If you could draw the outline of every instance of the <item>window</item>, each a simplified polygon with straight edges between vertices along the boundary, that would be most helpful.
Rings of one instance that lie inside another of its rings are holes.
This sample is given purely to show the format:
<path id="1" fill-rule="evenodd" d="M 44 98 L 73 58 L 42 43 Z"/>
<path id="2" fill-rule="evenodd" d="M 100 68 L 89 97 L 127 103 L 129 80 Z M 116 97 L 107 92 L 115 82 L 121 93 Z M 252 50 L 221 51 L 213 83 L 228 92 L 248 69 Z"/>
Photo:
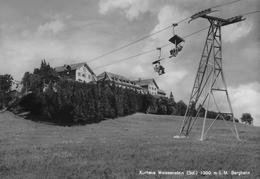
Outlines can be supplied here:
<path id="1" fill-rule="evenodd" d="M 85 74 L 82 74 L 82 77 L 85 77 Z"/>
<path id="2" fill-rule="evenodd" d="M 81 76 L 81 74 L 82 73 L 78 72 L 78 76 Z"/>
<path id="3" fill-rule="evenodd" d="M 89 73 L 88 78 L 91 79 L 91 75 Z"/>

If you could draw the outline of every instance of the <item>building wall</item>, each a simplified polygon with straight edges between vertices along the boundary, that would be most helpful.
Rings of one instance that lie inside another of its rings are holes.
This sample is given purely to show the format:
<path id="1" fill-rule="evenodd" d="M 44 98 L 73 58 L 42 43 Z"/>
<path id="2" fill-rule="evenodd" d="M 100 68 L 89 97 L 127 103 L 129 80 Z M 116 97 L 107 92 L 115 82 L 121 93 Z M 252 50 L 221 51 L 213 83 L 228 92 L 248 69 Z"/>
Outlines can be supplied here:
<path id="1" fill-rule="evenodd" d="M 77 71 L 73 70 L 69 72 L 67 71 L 58 72 L 60 73 L 58 74 L 62 77 L 65 77 L 67 79 L 75 80 L 76 77 L 74 76 L 76 76 L 75 73 Z"/>
<path id="2" fill-rule="evenodd" d="M 154 83 L 150 83 L 148 86 L 148 90 L 149 94 L 153 95 L 157 95 L 158 94 L 157 90 L 158 90 L 155 84 Z"/>
<path id="3" fill-rule="evenodd" d="M 161 97 L 165 97 L 167 95 L 164 93 L 158 93 L 157 95 Z"/>
<path id="4" fill-rule="evenodd" d="M 88 70 L 85 66 L 82 66 L 82 67 L 76 70 L 76 75 L 75 79 L 76 78 L 75 80 L 81 82 L 85 82 L 87 83 L 94 80 L 94 77 L 93 76 Z"/>

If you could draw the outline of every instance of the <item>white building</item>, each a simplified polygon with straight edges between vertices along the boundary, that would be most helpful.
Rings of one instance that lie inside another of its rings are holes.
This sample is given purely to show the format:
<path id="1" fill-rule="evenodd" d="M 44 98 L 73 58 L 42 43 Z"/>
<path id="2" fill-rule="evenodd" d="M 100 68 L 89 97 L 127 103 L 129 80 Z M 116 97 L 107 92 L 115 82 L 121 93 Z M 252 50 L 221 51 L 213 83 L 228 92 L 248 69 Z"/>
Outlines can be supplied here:
<path id="1" fill-rule="evenodd" d="M 154 79 L 140 79 L 134 82 L 136 83 L 136 84 L 142 87 L 144 92 L 147 94 L 151 94 L 151 95 L 164 97 L 166 94 L 163 90 L 159 89 L 158 85 L 157 84 Z"/>
<path id="2" fill-rule="evenodd" d="M 81 82 L 85 82 L 88 83 L 93 81 L 97 81 L 97 78 L 95 74 L 87 64 L 88 63 L 79 63 L 75 64 L 65 65 L 58 67 L 56 67 L 54 68 L 56 72 L 58 72 L 59 75 L 65 78 Z"/>
<path id="3" fill-rule="evenodd" d="M 142 87 L 139 87 L 141 86 L 134 84 L 136 83 L 127 78 L 121 75 L 116 74 L 108 72 L 105 72 L 101 73 L 101 74 L 97 76 L 99 82 L 100 81 L 107 81 L 114 82 L 117 87 L 119 87 L 129 89 L 136 90 L 141 93 L 142 93 Z"/>

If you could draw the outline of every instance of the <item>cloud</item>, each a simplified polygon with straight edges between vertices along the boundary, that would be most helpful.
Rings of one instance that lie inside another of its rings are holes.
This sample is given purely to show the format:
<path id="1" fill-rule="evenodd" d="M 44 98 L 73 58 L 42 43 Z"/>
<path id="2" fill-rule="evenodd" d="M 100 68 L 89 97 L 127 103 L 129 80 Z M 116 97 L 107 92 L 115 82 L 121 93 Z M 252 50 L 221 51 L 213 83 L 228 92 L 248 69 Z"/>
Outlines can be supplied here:
<path id="1" fill-rule="evenodd" d="M 165 5 L 167 6 L 162 7 L 159 12 L 157 17 L 158 21 L 158 23 L 155 27 L 152 32 L 158 31 L 159 30 L 169 25 L 177 22 L 186 17 L 188 17 L 188 12 L 184 11 L 185 10 L 180 9 L 175 6 Z"/>
<path id="2" fill-rule="evenodd" d="M 252 83 L 244 84 L 239 86 L 236 88 L 230 88 L 230 92 L 232 104 L 234 109 L 235 116 L 240 117 L 242 116 L 242 113 L 247 113 L 245 112 L 251 113 L 251 114 L 254 119 L 253 123 L 254 123 L 255 126 L 260 126 L 260 113 L 259 109 L 260 95 L 260 83 L 254 82 Z"/>
<path id="3" fill-rule="evenodd" d="M 13 69 L 12 74 L 15 79 L 20 80 L 24 72 L 32 69 L 39 66 L 40 62 L 43 58 L 49 58 L 51 57 L 60 58 L 64 52 L 65 51 L 63 45 L 59 42 L 55 40 L 49 41 L 51 40 L 35 39 L 37 38 L 23 40 L 21 39 L 14 39 L 8 38 L 3 41 L 3 46 L 4 47 L 0 48 L 3 51 L 0 56 L 0 61 L 6 65 L 4 66 L 0 66 L 0 71 L 4 73 L 9 73 L 10 69 Z"/>
<path id="4" fill-rule="evenodd" d="M 165 81 L 160 83 L 162 88 L 163 89 L 167 89 L 167 91 L 171 89 L 172 86 L 176 86 L 185 78 L 188 73 L 186 70 L 182 69 L 176 69 L 172 68 L 171 71 L 169 71 L 165 74 L 163 78 L 165 79 L 169 79 L 170 80 L 165 80 Z"/>
<path id="5" fill-rule="evenodd" d="M 250 22 L 246 21 L 248 22 L 237 23 L 229 25 L 225 27 L 223 27 L 223 40 L 226 42 L 234 42 L 239 39 L 246 36 L 253 28 L 253 24 L 249 21 Z"/>
<path id="6" fill-rule="evenodd" d="M 117 9 L 121 9 L 125 13 L 126 17 L 130 20 L 136 19 L 139 15 L 148 11 L 149 9 L 149 0 L 101 0 L 99 3 L 99 12 L 102 14 L 106 14 L 110 11 Z"/>
<path id="7" fill-rule="evenodd" d="M 31 37 L 21 38 L 12 37 L 8 38 L 4 38 L 0 47 L 0 62 L 4 64 L 0 66 L 1 73 L 11 73 L 13 77 L 17 80 L 21 80 L 23 74 L 27 71 L 32 71 L 34 68 L 39 67 L 41 59 L 46 59 L 52 66 L 56 66 L 64 64 L 67 64 L 85 61 L 89 57 L 98 54 L 96 47 L 90 44 L 83 44 L 77 43 L 72 39 L 67 39 L 65 40 L 45 37 L 34 35 L 29 36 Z"/>
<path id="8" fill-rule="evenodd" d="M 167 46 L 166 48 L 162 48 L 162 54 L 161 58 L 165 58 L 160 64 L 165 67 L 165 74 L 161 76 L 154 72 L 152 68 L 152 61 L 157 60 L 158 56 L 158 52 L 157 51 L 141 59 L 140 61 L 145 62 L 143 68 L 146 72 L 149 67 L 150 73 L 145 75 L 148 76 L 155 77 L 158 83 L 159 87 L 167 92 L 167 94 L 172 90 L 175 95 L 179 96 L 176 98 L 180 99 L 186 94 L 186 90 L 180 90 L 175 87 L 185 86 L 186 84 L 182 83 L 189 73 L 186 68 L 181 65 L 181 63 L 176 63 L 178 62 L 174 61 L 180 57 L 168 59 L 171 46 Z M 165 5 L 160 8 L 157 15 L 157 23 L 151 31 L 151 34 L 160 30 L 170 25 L 171 24 L 179 21 L 185 17 L 189 14 L 185 11 L 175 6 L 171 5 Z M 142 50 L 145 51 L 159 47 L 168 43 L 168 39 L 173 35 L 172 29 L 170 29 L 151 37 L 147 40 Z M 181 28 L 178 27 L 176 31 L 180 32 Z M 148 67 L 146 62 L 150 62 Z"/>
<path id="9" fill-rule="evenodd" d="M 52 20 L 43 24 L 38 27 L 37 33 L 41 35 L 47 33 L 51 33 L 55 34 L 63 30 L 64 30 L 65 25 L 61 19 L 56 18 Z"/>

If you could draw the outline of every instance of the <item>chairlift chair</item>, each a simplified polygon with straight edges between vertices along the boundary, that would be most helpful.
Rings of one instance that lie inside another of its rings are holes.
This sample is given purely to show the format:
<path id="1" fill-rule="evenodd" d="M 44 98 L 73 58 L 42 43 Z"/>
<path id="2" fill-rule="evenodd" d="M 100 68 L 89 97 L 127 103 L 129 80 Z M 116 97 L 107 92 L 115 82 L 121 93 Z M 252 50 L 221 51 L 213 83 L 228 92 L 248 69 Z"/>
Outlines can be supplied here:
<path id="1" fill-rule="evenodd" d="M 165 72 L 165 70 L 163 69 L 165 69 L 160 63 L 161 60 L 163 60 L 163 58 L 161 58 L 161 48 L 157 48 L 158 51 L 159 49 L 159 53 L 158 60 L 157 60 L 153 62 L 152 63 L 154 67 L 154 71 L 156 72 L 160 75 L 164 74 Z"/>
<path id="2" fill-rule="evenodd" d="M 174 57 L 178 56 L 177 55 L 183 48 L 182 44 L 185 40 L 179 36 L 175 34 L 174 29 L 175 26 L 177 26 L 177 24 L 173 24 L 173 37 L 170 38 L 169 41 L 174 44 L 174 48 L 171 50 L 170 51 L 170 56 L 169 58 Z"/>

